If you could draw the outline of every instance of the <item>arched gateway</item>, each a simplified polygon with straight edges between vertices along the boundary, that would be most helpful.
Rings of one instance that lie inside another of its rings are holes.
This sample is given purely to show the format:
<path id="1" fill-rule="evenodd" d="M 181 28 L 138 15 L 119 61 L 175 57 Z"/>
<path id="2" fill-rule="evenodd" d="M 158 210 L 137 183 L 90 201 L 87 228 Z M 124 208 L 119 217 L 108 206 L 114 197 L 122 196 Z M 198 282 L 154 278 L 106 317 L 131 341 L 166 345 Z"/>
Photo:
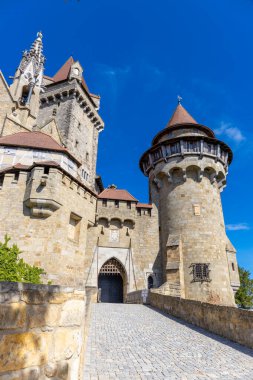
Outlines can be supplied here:
<path id="1" fill-rule="evenodd" d="M 124 296 L 126 285 L 126 272 L 122 264 L 115 258 L 111 258 L 104 263 L 100 270 L 98 278 L 98 287 L 100 290 L 100 302 L 117 303 L 122 303 L 124 300 Z"/>

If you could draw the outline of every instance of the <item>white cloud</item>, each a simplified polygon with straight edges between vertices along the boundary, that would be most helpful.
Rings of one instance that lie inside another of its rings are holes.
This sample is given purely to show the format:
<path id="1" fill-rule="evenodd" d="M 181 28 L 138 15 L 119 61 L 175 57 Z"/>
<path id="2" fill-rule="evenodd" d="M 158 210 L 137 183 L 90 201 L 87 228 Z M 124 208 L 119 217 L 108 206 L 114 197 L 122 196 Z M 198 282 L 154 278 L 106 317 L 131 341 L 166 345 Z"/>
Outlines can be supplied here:
<path id="1" fill-rule="evenodd" d="M 222 121 L 220 124 L 220 127 L 214 130 L 214 132 L 217 136 L 221 135 L 225 135 L 232 140 L 239 143 L 240 142 L 241 142 L 246 139 L 245 138 L 241 131 L 238 127 L 233 126 L 231 123 L 227 123 Z"/>
<path id="2" fill-rule="evenodd" d="M 226 229 L 229 231 L 235 231 L 246 230 L 250 230 L 250 228 L 248 224 L 246 223 L 239 223 L 237 224 L 230 224 L 226 225 Z"/>

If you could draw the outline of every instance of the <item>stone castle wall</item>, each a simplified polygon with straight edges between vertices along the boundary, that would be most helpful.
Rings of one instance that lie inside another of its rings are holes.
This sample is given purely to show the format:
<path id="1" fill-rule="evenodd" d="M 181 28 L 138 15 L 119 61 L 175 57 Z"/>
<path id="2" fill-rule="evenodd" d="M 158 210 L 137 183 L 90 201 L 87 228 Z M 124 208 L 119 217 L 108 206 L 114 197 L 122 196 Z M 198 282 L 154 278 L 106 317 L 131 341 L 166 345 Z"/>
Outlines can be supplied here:
<path id="1" fill-rule="evenodd" d="M 161 257 L 159 247 L 159 237 L 157 209 L 154 204 L 153 209 L 137 208 L 135 203 L 131 201 L 131 209 L 127 209 L 127 201 L 119 201 L 119 206 L 117 209 L 113 200 L 107 200 L 107 207 L 103 207 L 102 200 L 98 199 L 97 208 L 97 225 L 88 229 L 88 239 L 87 254 L 85 262 L 85 268 L 87 275 L 87 284 L 94 286 L 101 266 L 109 259 L 114 257 L 122 263 L 126 271 L 128 286 L 127 291 L 131 291 L 147 287 L 147 279 L 149 275 L 153 276 L 154 286 L 159 286 L 161 283 Z M 116 240 L 111 239 L 112 231 L 116 231 Z"/>
<path id="2" fill-rule="evenodd" d="M 25 380 L 29 379 L 36 380 L 56 379 L 67 380 L 77 380 L 83 364 L 85 336 L 89 318 L 89 305 L 96 300 L 96 293 L 93 289 L 81 290 L 63 287 L 0 282 L 0 379 L 5 380 Z"/>
<path id="3" fill-rule="evenodd" d="M 252 311 L 240 309 L 230 306 L 214 305 L 212 304 L 165 295 L 159 294 L 155 289 L 148 292 L 148 295 L 141 291 L 128 294 L 127 299 L 127 303 L 144 303 L 173 316 L 209 331 L 246 346 L 253 348 L 253 315 Z"/>
<path id="4" fill-rule="evenodd" d="M 5 174 L 2 186 L 0 188 L 1 218 L 0 229 L 0 239 L 3 240 L 5 234 L 9 234 L 12 243 L 16 243 L 21 250 L 23 258 L 29 263 L 42 267 L 47 273 L 45 281 L 51 280 L 53 284 L 81 287 L 85 285 L 84 264 L 87 241 L 87 230 L 89 224 L 94 224 L 95 220 L 96 196 L 85 189 L 60 170 L 55 168 L 49 168 L 49 174 L 44 174 L 44 167 L 36 167 L 30 172 L 20 172 L 17 180 L 14 173 Z"/>

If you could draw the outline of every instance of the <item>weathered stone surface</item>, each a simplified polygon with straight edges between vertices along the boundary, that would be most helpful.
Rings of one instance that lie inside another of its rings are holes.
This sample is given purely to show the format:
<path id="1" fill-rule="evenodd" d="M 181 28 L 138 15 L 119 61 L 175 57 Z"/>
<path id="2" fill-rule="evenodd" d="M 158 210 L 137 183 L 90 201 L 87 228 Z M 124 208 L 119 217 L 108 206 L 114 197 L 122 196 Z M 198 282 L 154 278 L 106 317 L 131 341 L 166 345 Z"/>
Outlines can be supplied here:
<path id="1" fill-rule="evenodd" d="M 58 328 L 54 335 L 55 349 L 55 360 L 61 360 L 70 359 L 74 355 L 76 356 L 80 354 L 80 352 L 82 344 L 82 336 L 80 330 L 78 329 Z"/>
<path id="2" fill-rule="evenodd" d="M 29 307 L 27 312 L 28 316 L 28 324 L 29 328 L 39 327 L 46 326 L 58 326 L 59 322 L 60 314 L 61 310 L 61 306 L 48 304 L 43 304 L 45 305 L 34 305 L 33 307 Z"/>
<path id="3" fill-rule="evenodd" d="M 83 301 L 81 300 L 68 300 L 70 301 L 66 301 L 62 309 L 61 316 L 59 324 L 61 326 L 76 326 L 74 325 L 80 326 L 82 323 L 84 317 L 85 305 Z"/>
<path id="4" fill-rule="evenodd" d="M 5 374 L 0 374 L 0 379 L 3 380 L 40 380 L 42 379 L 40 375 L 41 373 L 40 369 L 38 368 L 26 368 L 28 369 L 24 369 L 17 371 L 9 372 Z"/>
<path id="5" fill-rule="evenodd" d="M 1 304 L 0 307 L 0 330 L 4 330 L 15 329 L 24 327 L 26 322 L 26 307 L 24 304 L 16 303 L 12 303 L 10 304 Z"/>
<path id="6" fill-rule="evenodd" d="M 12 334 L 6 335 L 1 337 L 0 344 L 0 372 L 11 371 L 38 365 L 42 365 L 46 363 L 48 358 L 48 352 L 50 343 L 50 339 L 48 333 L 41 333 L 25 332 L 27 333 L 16 334 Z"/>

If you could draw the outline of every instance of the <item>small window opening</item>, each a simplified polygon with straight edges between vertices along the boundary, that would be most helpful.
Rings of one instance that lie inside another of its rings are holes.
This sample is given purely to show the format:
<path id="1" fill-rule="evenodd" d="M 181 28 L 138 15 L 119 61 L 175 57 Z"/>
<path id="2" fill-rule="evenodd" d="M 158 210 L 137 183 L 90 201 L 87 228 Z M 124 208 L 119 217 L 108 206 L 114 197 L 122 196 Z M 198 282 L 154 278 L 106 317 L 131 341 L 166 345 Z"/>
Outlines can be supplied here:
<path id="1" fill-rule="evenodd" d="M 119 208 L 119 201 L 117 200 L 115 200 L 115 207 L 118 208 Z"/>
<path id="2" fill-rule="evenodd" d="M 140 216 L 141 216 L 141 209 L 139 207 L 137 210 L 137 215 Z"/>
<path id="3" fill-rule="evenodd" d="M 48 167 L 44 167 L 44 174 L 48 175 L 49 173 L 50 168 Z"/>
<path id="4" fill-rule="evenodd" d="M 130 209 L 131 209 L 131 202 L 129 200 L 127 203 L 127 208 Z"/>
<path id="5" fill-rule="evenodd" d="M 14 176 L 14 180 L 17 181 L 19 180 L 19 173 L 21 172 L 15 172 Z"/>
<path id="6" fill-rule="evenodd" d="M 194 282 L 204 282 L 204 281 L 208 282 L 210 281 L 209 274 L 210 270 L 209 269 L 209 264 L 201 263 L 191 264 L 192 269 L 193 279 Z"/>
<path id="7" fill-rule="evenodd" d="M 29 95 L 29 86 L 23 86 L 22 93 L 20 101 L 21 105 L 25 105 L 27 103 Z"/>
<path id="8" fill-rule="evenodd" d="M 103 199 L 102 201 L 102 205 L 103 207 L 107 207 L 107 200 Z"/>
<path id="9" fill-rule="evenodd" d="M 148 289 L 150 289 L 154 287 L 153 278 L 150 274 L 148 277 Z"/>
<path id="10" fill-rule="evenodd" d="M 77 139 L 75 142 L 75 146 L 77 149 L 79 142 Z"/>
<path id="11" fill-rule="evenodd" d="M 232 264 L 232 270 L 235 271 L 235 267 L 233 261 Z"/>
<path id="12" fill-rule="evenodd" d="M 79 241 L 80 229 L 80 224 L 81 218 L 76 215 L 73 213 L 71 213 L 70 216 L 68 228 L 68 238 L 73 241 L 77 242 Z"/>
<path id="13" fill-rule="evenodd" d="M 90 153 L 86 152 L 86 161 L 90 160 L 89 159 L 89 154 Z"/>
<path id="14" fill-rule="evenodd" d="M 0 178 L 0 187 L 4 186 L 3 185 L 4 179 L 4 175 L 1 175 Z"/>

